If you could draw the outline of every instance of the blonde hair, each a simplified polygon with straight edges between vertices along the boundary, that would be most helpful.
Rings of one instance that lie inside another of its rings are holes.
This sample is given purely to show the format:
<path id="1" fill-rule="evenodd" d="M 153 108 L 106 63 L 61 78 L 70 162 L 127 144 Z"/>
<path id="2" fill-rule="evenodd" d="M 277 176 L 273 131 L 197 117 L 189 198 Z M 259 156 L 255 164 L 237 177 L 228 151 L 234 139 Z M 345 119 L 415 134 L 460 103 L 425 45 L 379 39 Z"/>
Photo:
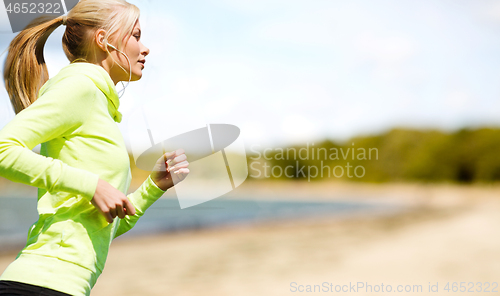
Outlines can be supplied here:
<path id="1" fill-rule="evenodd" d="M 136 22 L 139 18 L 140 12 L 136 6 L 123 0 L 80 0 L 76 6 L 69 11 L 66 20 L 66 29 L 62 39 L 63 50 L 70 62 L 81 60 L 87 61 L 92 58 L 96 59 L 96 48 L 93 44 L 94 33 L 99 29 L 105 29 L 104 43 L 110 40 L 118 40 L 117 49 L 121 48 L 123 39 L 131 35 Z M 36 19 L 25 29 L 18 34 L 10 43 L 4 69 L 4 77 L 5 85 L 16 115 L 37 100 L 39 89 L 49 79 L 47 69 L 43 55 L 44 46 L 50 34 L 63 23 L 64 16 L 47 20 L 47 17 L 41 17 Z M 121 34 L 116 36 L 120 30 Z"/>

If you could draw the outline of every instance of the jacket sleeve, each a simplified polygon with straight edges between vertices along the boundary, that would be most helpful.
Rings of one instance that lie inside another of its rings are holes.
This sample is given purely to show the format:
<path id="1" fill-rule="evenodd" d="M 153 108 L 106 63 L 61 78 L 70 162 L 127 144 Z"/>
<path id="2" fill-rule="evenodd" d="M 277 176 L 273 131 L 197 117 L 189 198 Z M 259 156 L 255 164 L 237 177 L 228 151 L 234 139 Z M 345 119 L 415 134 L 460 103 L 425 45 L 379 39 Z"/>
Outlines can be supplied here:
<path id="1" fill-rule="evenodd" d="M 148 177 L 135 192 L 131 193 L 127 196 L 134 205 L 136 210 L 136 214 L 134 216 L 126 215 L 125 218 L 121 219 L 120 220 L 119 226 L 115 235 L 115 238 L 125 233 L 134 227 L 140 217 L 142 217 L 147 209 L 166 192 L 158 187 L 152 180 L 150 176 Z"/>
<path id="2" fill-rule="evenodd" d="M 35 146 L 58 137 L 63 137 L 77 130 L 85 121 L 91 111 L 96 95 L 96 88 L 93 82 L 87 77 L 83 75 L 73 75 L 62 79 L 46 89 L 42 87 L 39 94 L 39 98 L 27 108 L 18 113 L 0 132 L 0 176 L 12 181 L 45 189 L 50 193 L 62 191 L 81 196 L 91 201 L 95 192 L 99 176 L 88 171 L 70 166 L 60 160 L 38 154 L 32 151 Z"/>

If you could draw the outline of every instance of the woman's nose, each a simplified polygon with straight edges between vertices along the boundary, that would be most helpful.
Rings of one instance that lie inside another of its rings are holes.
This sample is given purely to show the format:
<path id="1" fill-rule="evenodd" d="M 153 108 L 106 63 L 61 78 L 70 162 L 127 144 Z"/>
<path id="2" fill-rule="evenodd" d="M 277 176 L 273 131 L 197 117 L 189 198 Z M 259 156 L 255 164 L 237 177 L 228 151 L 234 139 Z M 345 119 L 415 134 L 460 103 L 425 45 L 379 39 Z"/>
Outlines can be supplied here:
<path id="1" fill-rule="evenodd" d="M 149 48 L 148 48 L 144 46 L 143 45 L 143 49 L 141 53 L 145 56 L 147 56 L 150 52 Z"/>

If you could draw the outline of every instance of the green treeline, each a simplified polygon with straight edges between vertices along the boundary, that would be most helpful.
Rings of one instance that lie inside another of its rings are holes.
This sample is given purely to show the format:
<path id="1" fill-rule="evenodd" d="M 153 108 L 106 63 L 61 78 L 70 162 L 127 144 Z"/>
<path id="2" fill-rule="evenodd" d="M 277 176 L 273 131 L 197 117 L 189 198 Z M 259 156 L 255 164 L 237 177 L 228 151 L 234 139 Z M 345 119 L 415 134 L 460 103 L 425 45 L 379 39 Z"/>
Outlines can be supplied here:
<path id="1" fill-rule="evenodd" d="M 251 178 L 289 179 L 305 179 L 311 181 L 327 178 L 371 182 L 406 181 L 448 181 L 464 183 L 477 182 L 490 182 L 500 180 L 500 129 L 482 128 L 473 130 L 465 129 L 450 133 L 434 130 L 422 130 L 394 129 L 384 134 L 373 136 L 355 137 L 344 143 L 338 143 L 328 140 L 283 148 L 253 147 L 248 154 L 249 174 Z"/>

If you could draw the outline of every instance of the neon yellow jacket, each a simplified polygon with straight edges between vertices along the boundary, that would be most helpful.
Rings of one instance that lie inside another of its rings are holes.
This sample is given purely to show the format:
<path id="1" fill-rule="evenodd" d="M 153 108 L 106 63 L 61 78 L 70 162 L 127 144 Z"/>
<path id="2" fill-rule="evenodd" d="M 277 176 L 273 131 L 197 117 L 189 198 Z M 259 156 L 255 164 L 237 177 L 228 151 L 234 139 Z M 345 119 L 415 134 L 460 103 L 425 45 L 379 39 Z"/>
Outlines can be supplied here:
<path id="1" fill-rule="evenodd" d="M 116 123 L 121 121 L 121 114 L 118 110 L 119 101 L 114 83 L 108 73 L 100 66 L 88 63 L 74 63 L 65 67 L 55 76 L 46 82 L 40 90 L 38 99 L 31 105 L 16 115 L 0 132 L 0 175 L 12 181 L 38 187 L 38 221 L 30 228 L 26 246 L 3 273 L 0 280 L 12 280 L 49 288 L 73 295 L 89 295 L 104 267 L 110 244 L 114 238 L 130 230 L 144 213 L 144 211 L 165 193 L 149 177 L 136 191 L 127 196 L 136 207 L 136 215 L 121 219 L 117 217 L 110 225 L 91 203 L 99 178 L 103 179 L 125 194 L 129 188 L 131 180 L 130 162 L 122 135 Z M 41 143 L 40 155 L 31 150 Z"/>

